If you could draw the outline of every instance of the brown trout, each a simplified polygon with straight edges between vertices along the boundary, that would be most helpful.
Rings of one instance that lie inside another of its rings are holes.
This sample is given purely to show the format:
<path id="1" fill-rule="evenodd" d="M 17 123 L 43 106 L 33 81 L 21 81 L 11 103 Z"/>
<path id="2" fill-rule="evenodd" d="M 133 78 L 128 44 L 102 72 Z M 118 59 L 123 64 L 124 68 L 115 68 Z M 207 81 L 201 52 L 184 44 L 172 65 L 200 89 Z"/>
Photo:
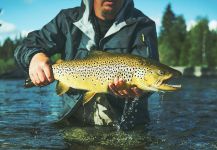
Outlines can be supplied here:
<path id="1" fill-rule="evenodd" d="M 156 61 L 146 58 L 138 56 L 126 54 L 116 54 L 107 52 L 97 51 L 92 51 L 87 57 L 83 59 L 79 59 L 68 61 L 63 61 L 59 63 L 52 65 L 52 68 L 55 80 L 58 80 L 56 91 L 58 95 L 61 95 L 68 91 L 70 87 L 76 89 L 86 90 L 87 92 L 84 96 L 84 103 L 88 102 L 96 93 L 109 93 L 108 87 L 109 83 L 113 82 L 115 77 L 121 78 L 126 81 L 126 85 L 121 88 L 126 88 L 126 86 L 135 86 L 145 91 L 174 91 L 180 89 L 182 85 L 171 85 L 166 82 L 173 78 L 181 76 L 180 72 Z M 26 86 L 28 87 L 28 82 Z"/>

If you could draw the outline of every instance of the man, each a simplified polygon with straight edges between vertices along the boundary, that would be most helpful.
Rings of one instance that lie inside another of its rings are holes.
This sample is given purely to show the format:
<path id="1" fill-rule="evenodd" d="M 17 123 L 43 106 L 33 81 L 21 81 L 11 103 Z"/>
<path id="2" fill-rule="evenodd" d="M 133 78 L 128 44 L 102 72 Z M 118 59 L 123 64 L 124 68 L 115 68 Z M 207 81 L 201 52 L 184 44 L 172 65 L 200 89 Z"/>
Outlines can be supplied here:
<path id="1" fill-rule="evenodd" d="M 133 0 L 83 0 L 81 6 L 75 8 L 63 10 L 50 22 L 44 26 L 41 30 L 29 33 L 27 37 L 20 46 L 18 46 L 15 52 L 15 57 L 18 63 L 24 70 L 28 71 L 30 77 L 34 84 L 38 86 L 43 86 L 50 83 L 54 80 L 50 63 L 49 57 L 59 52 L 64 60 L 71 60 L 77 58 L 84 58 L 91 50 L 99 50 L 108 51 L 114 53 L 128 53 L 134 55 L 138 55 L 158 60 L 157 41 L 156 36 L 155 23 L 134 7 Z M 124 79 L 114 79 L 114 83 L 110 83 L 109 88 L 112 94 L 104 95 L 103 94 L 95 96 L 91 102 L 83 106 L 81 103 L 83 95 L 83 91 L 72 89 L 63 96 L 64 110 L 60 117 L 60 119 L 68 122 L 79 121 L 85 124 L 104 125 L 113 125 L 117 123 L 121 125 L 124 128 L 130 128 L 135 125 L 143 123 L 148 120 L 147 103 L 148 95 L 141 92 L 137 87 L 133 87 L 123 90 L 118 90 L 124 83 Z M 129 109 L 134 109 L 134 111 L 126 111 Z"/>

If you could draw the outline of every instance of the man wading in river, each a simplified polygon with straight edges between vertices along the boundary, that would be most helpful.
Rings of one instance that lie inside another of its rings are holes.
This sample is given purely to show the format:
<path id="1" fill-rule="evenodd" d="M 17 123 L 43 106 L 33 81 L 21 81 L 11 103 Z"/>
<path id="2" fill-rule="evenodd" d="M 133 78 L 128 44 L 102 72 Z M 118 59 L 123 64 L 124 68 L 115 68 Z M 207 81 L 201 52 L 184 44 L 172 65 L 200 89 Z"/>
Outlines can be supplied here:
<path id="1" fill-rule="evenodd" d="M 62 10 L 58 15 L 40 30 L 34 31 L 28 34 L 27 38 L 25 38 L 22 44 L 18 46 L 15 52 L 15 57 L 18 63 L 29 75 L 34 84 L 38 86 L 44 86 L 54 81 L 49 57 L 57 53 L 61 54 L 62 59 L 67 60 L 86 57 L 91 50 L 99 50 L 108 51 L 114 53 L 128 53 L 133 55 L 137 55 L 153 59 L 158 60 L 157 39 L 156 34 L 155 23 L 141 12 L 134 7 L 133 0 L 83 0 L 81 6 L 69 9 Z M 92 101 L 82 106 L 82 100 L 84 91 L 72 89 L 65 94 L 63 96 L 64 111 L 60 114 L 59 119 L 60 122 L 89 124 L 94 125 L 114 125 L 119 124 L 121 128 L 128 129 L 140 124 L 146 123 L 149 119 L 147 108 L 147 104 L 148 94 L 141 93 L 141 90 L 136 87 L 132 87 L 128 89 L 118 90 L 120 86 L 124 85 L 124 81 L 121 79 L 116 79 L 109 86 L 111 94 L 99 94 L 94 97 Z"/>

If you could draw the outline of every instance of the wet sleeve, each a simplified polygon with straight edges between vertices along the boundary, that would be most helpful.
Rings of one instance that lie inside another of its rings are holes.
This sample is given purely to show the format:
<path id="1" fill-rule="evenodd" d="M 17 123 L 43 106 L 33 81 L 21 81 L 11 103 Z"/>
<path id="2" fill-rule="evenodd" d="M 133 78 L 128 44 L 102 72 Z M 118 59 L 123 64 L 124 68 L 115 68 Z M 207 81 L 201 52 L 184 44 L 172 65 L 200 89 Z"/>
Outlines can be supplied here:
<path id="1" fill-rule="evenodd" d="M 45 53 L 48 57 L 56 53 L 62 53 L 59 51 L 64 49 L 65 38 L 63 28 L 64 30 L 64 15 L 61 11 L 56 17 L 47 24 L 40 30 L 37 30 L 30 33 L 28 35 L 18 47 L 16 48 L 14 53 L 15 59 L 18 64 L 22 68 L 27 72 L 30 61 L 34 54 L 41 52 Z"/>

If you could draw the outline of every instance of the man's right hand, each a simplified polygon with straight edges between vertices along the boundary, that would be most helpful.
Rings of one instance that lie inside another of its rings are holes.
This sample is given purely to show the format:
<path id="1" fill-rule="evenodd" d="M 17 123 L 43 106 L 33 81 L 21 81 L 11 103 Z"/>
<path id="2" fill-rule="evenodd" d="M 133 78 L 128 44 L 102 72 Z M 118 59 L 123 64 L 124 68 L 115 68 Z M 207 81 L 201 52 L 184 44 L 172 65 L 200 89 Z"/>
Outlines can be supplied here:
<path id="1" fill-rule="evenodd" d="M 33 83 L 37 86 L 43 86 L 47 85 L 55 80 L 54 79 L 54 78 L 51 65 L 50 63 L 50 59 L 43 53 L 36 53 L 32 58 L 30 62 L 29 69 L 29 75 Z"/>

